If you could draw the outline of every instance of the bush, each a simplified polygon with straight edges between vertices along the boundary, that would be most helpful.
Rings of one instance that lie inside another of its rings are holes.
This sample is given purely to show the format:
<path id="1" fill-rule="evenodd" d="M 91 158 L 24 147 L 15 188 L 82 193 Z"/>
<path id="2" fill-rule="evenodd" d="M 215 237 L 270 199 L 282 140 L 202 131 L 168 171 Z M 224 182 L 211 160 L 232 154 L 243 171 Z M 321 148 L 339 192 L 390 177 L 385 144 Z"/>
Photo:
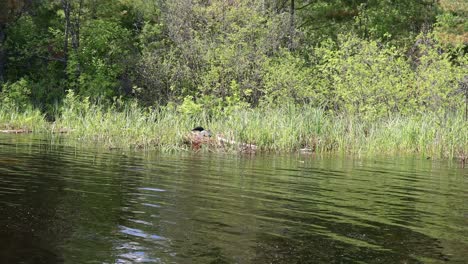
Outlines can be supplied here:
<path id="1" fill-rule="evenodd" d="M 30 85 L 28 79 L 22 78 L 15 82 L 11 83 L 7 82 L 7 83 L 3 85 L 2 90 L 0 94 L 0 99 L 3 108 L 14 109 L 20 110 L 20 111 L 24 110 L 30 106 L 30 99 L 29 97 L 31 93 Z"/>
<path id="2" fill-rule="evenodd" d="M 277 104 L 298 103 L 309 103 L 320 104 L 313 99 L 317 99 L 313 86 L 313 77 L 311 69 L 307 66 L 302 58 L 294 56 L 291 52 L 283 50 L 278 56 L 278 57 L 267 60 L 264 65 L 263 80 L 264 85 L 261 90 L 263 94 L 262 102 L 265 102 Z"/>
<path id="3" fill-rule="evenodd" d="M 467 73 L 465 69 L 450 61 L 450 58 L 434 40 L 424 42 L 429 44 L 420 45 L 416 64 L 412 63 L 406 56 L 393 47 L 383 45 L 376 41 L 369 41 L 361 39 L 353 35 L 341 35 L 337 43 L 338 47 L 325 43 L 315 49 L 315 57 L 318 63 L 313 70 L 315 78 L 315 91 L 318 97 L 324 98 L 327 108 L 335 112 L 356 115 L 369 120 L 375 120 L 382 117 L 389 117 L 395 114 L 407 114 L 431 112 L 453 112 L 459 110 L 463 102 L 463 97 L 457 94 L 459 83 Z M 466 59 L 460 59 L 459 64 L 466 64 Z"/>

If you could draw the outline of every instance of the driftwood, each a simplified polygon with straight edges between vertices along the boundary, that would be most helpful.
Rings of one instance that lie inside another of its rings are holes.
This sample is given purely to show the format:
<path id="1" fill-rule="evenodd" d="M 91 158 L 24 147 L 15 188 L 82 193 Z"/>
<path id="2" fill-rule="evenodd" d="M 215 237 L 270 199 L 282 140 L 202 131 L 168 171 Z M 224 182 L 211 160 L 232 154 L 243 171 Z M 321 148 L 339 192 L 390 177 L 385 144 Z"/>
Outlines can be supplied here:
<path id="1" fill-rule="evenodd" d="M 253 153 L 257 150 L 257 146 L 253 144 L 245 143 L 239 143 L 233 140 L 230 140 L 225 138 L 220 135 L 217 135 L 216 137 L 219 142 L 224 146 L 224 144 L 231 145 L 231 146 L 238 145 L 239 149 L 239 151 L 247 153 Z"/>
<path id="2" fill-rule="evenodd" d="M 215 136 L 209 136 L 205 133 L 196 131 L 192 131 L 191 133 L 186 136 L 184 142 L 189 145 L 195 150 L 199 150 L 202 146 L 206 146 L 210 148 L 216 148 L 214 149 L 224 148 L 228 146 L 237 146 L 240 152 L 249 153 L 254 153 L 257 149 L 257 145 L 239 142 L 225 138 L 222 134 L 218 134 Z"/>
<path id="3" fill-rule="evenodd" d="M 60 133 L 60 134 L 64 133 L 68 133 L 73 131 L 73 129 L 65 128 L 58 128 L 60 129 L 56 129 L 52 130 L 52 133 Z"/>
<path id="4" fill-rule="evenodd" d="M 0 133 L 16 134 L 25 133 L 32 133 L 32 130 L 26 129 L 8 129 L 4 130 L 0 130 Z M 69 133 L 73 131 L 73 129 L 65 128 L 60 128 L 58 129 L 54 129 L 50 131 L 53 133 L 59 133 L 61 134 L 65 133 Z"/>
<path id="5" fill-rule="evenodd" d="M 23 129 L 10 129 L 6 130 L 0 130 L 0 133 L 6 133 L 15 134 L 24 133 L 28 133 L 32 132 L 31 130 Z"/>
<path id="6" fill-rule="evenodd" d="M 16 134 L 25 133 L 31 133 L 32 131 L 33 130 L 21 129 L 9 129 L 7 130 L 0 130 L 0 133 Z M 59 128 L 61 129 L 57 129 L 50 131 L 53 133 L 60 133 L 60 134 L 64 133 L 68 133 L 73 131 L 72 129 L 64 128 Z"/>

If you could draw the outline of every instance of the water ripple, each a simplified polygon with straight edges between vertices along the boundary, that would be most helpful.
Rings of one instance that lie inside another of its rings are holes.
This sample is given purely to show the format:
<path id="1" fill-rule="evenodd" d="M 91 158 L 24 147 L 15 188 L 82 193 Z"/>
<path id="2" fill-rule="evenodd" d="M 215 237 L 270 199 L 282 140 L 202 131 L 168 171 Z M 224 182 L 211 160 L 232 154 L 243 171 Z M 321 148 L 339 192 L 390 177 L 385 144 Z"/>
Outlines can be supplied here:
<path id="1" fill-rule="evenodd" d="M 44 248 L 74 263 L 148 263 L 316 263 L 357 262 L 402 263 L 443 262 L 463 263 L 468 257 L 468 200 L 466 172 L 447 163 L 408 158 L 397 158 L 377 160 L 356 160 L 349 158 L 305 158 L 301 156 L 239 156 L 185 153 L 181 154 L 139 153 L 116 153 L 99 149 L 82 149 L 50 144 L 42 139 L 25 144 L 3 142 L 0 136 L 0 236 L 11 242 L 11 248 L 32 255 Z"/>

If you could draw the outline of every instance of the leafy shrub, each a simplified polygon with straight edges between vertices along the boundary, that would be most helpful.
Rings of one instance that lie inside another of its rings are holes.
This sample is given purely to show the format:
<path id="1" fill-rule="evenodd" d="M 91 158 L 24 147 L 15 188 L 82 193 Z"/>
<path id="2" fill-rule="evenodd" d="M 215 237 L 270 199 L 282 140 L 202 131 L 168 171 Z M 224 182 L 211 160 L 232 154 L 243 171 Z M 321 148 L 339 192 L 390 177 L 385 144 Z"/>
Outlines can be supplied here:
<path id="1" fill-rule="evenodd" d="M 22 78 L 15 82 L 11 83 L 7 82 L 7 83 L 3 85 L 2 90 L 0 94 L 0 99 L 3 108 L 12 109 L 25 110 L 30 104 L 30 98 L 31 90 L 30 85 L 28 79 Z"/>
<path id="2" fill-rule="evenodd" d="M 450 56 L 433 40 L 427 41 L 427 45 L 423 44 L 418 47 L 419 51 L 416 65 L 407 59 L 405 55 L 392 46 L 385 46 L 376 41 L 363 40 L 353 35 L 341 35 L 338 40 L 338 48 L 325 42 L 314 50 L 317 63 L 313 70 L 315 81 L 315 91 L 318 97 L 325 100 L 327 108 L 335 112 L 343 112 L 353 115 L 357 115 L 369 120 L 374 120 L 396 114 L 411 114 L 415 113 L 455 111 L 462 106 L 463 97 L 456 93 L 459 83 L 467 73 L 466 69 L 450 61 Z M 467 64 L 462 57 L 457 64 Z"/>
<path id="3" fill-rule="evenodd" d="M 290 52 L 283 50 L 278 57 L 267 60 L 264 65 L 263 82 L 263 88 L 261 88 L 263 95 L 262 101 L 271 104 L 304 103 L 318 103 L 313 99 L 317 99 L 313 86 L 313 77 L 311 69 L 307 66 L 302 58 L 295 56 Z"/>
<path id="4" fill-rule="evenodd" d="M 202 105 L 197 103 L 193 101 L 193 97 L 191 96 L 187 96 L 186 98 L 185 96 L 183 103 L 178 107 L 177 111 L 183 115 L 187 116 L 200 114 L 202 111 Z"/>

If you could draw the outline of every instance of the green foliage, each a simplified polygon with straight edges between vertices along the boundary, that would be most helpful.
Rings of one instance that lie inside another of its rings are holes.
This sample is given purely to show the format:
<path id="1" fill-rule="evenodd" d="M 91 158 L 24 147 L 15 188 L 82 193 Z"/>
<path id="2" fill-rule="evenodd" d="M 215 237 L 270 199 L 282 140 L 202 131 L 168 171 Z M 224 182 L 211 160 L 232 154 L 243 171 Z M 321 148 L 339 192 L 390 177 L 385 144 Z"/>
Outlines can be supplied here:
<path id="1" fill-rule="evenodd" d="M 0 105 L 0 129 L 23 129 L 28 131 L 39 132 L 44 132 L 49 130 L 49 123 L 45 119 L 43 114 L 39 110 L 35 109 L 29 109 L 23 110 L 7 107 Z"/>
<path id="2" fill-rule="evenodd" d="M 261 90 L 263 94 L 263 101 L 269 104 L 307 103 L 311 103 L 317 105 L 321 104 L 317 100 L 317 96 L 313 86 L 313 76 L 311 68 L 307 67 L 306 63 L 302 58 L 298 57 L 287 51 L 283 50 L 278 57 L 270 59 L 265 63 L 263 80 L 264 84 Z"/>
<path id="3" fill-rule="evenodd" d="M 424 55 L 420 59 L 419 64 L 416 70 L 416 78 L 414 83 L 419 94 L 416 99 L 420 102 L 420 110 L 424 112 L 430 111 L 436 113 L 441 116 L 447 112 L 454 112 L 463 108 L 465 99 L 464 95 L 457 92 L 460 83 L 464 77 L 468 75 L 467 62 L 466 56 L 460 58 L 461 67 L 455 66 L 452 62 L 449 53 L 440 53 L 440 47 L 421 46 L 421 51 Z"/>
<path id="4" fill-rule="evenodd" d="M 7 28 L 5 44 L 8 66 L 6 74 L 9 80 L 15 80 L 19 79 L 30 72 L 34 72 L 42 63 L 41 58 L 46 56 L 46 40 L 44 37 L 44 29 L 39 28 L 31 16 L 27 15 L 22 16 L 9 27 Z"/>
<path id="5" fill-rule="evenodd" d="M 313 45 L 317 44 L 329 38 L 336 39 L 338 35 L 347 32 L 351 32 L 357 34 L 363 38 L 376 40 L 386 38 L 387 40 L 400 45 L 410 45 L 413 37 L 426 27 L 434 22 L 437 11 L 437 3 L 434 1 L 418 1 L 396 0 L 391 1 L 371 0 L 350 1 L 346 0 L 337 0 L 331 1 L 320 0 L 316 1 L 297 1 L 298 8 L 297 13 L 301 26 L 300 30 L 305 33 L 305 38 Z"/>
<path id="6" fill-rule="evenodd" d="M 407 100 L 407 93 L 411 92 L 407 87 L 412 74 L 409 63 L 393 48 L 379 48 L 377 41 L 365 41 L 351 35 L 339 37 L 339 47 L 336 51 L 330 50 L 326 47 L 317 49 L 317 53 L 321 58 L 323 63 L 319 64 L 317 72 L 322 73 L 320 85 L 329 86 L 324 96 L 329 99 L 329 107 L 335 110 L 342 111 L 355 115 L 362 115 L 371 118 L 377 118 L 389 115 L 393 112 L 402 111 L 408 111 L 407 108 L 411 108 L 411 102 Z"/>
<path id="7" fill-rule="evenodd" d="M 30 85 L 28 80 L 22 77 L 21 79 L 13 83 L 8 82 L 2 86 L 2 89 L 0 93 L 0 100 L 3 109 L 20 110 L 20 111 L 24 110 L 30 106 L 30 98 L 31 90 Z"/>
<path id="8" fill-rule="evenodd" d="M 245 101 L 255 105 L 259 101 L 261 81 L 261 65 L 266 58 L 265 43 L 269 28 L 263 21 L 266 19 L 250 3 L 240 3 L 237 5 L 231 5 L 222 1 L 215 1 L 213 4 L 206 7 L 199 7 L 198 11 L 204 17 L 208 17 L 205 27 L 208 30 L 198 32 L 200 39 L 205 47 L 210 47 L 205 54 L 204 59 L 206 63 L 206 70 L 203 74 L 198 89 L 205 95 L 213 95 L 220 98 L 234 97 L 238 97 Z M 223 18 L 222 22 L 219 18 Z"/>
<path id="9" fill-rule="evenodd" d="M 358 18 L 357 25 L 364 36 L 374 39 L 384 38 L 386 35 L 400 43 L 408 43 L 415 34 L 418 34 L 421 29 L 428 24 L 434 22 L 434 18 L 436 14 L 436 4 L 432 2 L 399 0 L 395 1 L 388 1 L 370 0 L 366 5 L 361 6 Z"/>
<path id="10" fill-rule="evenodd" d="M 178 112 L 182 114 L 183 115 L 193 115 L 200 114 L 202 111 L 203 104 L 198 104 L 193 101 L 193 97 L 192 96 L 189 96 L 185 97 L 183 102 L 182 103 L 178 108 Z"/>
<path id="11" fill-rule="evenodd" d="M 61 117 L 69 122 L 73 122 L 77 119 L 81 118 L 87 115 L 91 107 L 89 100 L 89 97 L 85 97 L 81 99 L 79 96 L 77 96 L 73 90 L 68 90 L 65 98 L 63 101 L 61 112 Z"/>
<path id="12" fill-rule="evenodd" d="M 284 21 L 280 19 L 269 20 L 266 13 L 260 13 L 257 5 L 253 3 L 241 2 L 235 4 L 222 1 L 214 1 L 208 5 L 192 3 L 184 0 L 180 0 L 168 3 L 168 10 L 164 17 L 165 23 L 151 24 L 145 24 L 141 34 L 141 44 L 144 44 L 142 62 L 139 67 L 139 79 L 143 81 L 137 85 L 142 88 L 140 96 L 144 102 L 150 98 L 154 101 L 165 103 L 169 100 L 181 101 L 187 95 L 204 98 L 214 97 L 213 106 L 222 108 L 232 105 L 234 101 L 245 102 L 255 106 L 260 100 L 262 81 L 262 66 L 267 59 L 269 53 L 275 52 L 280 45 L 276 37 L 280 36 L 281 25 Z M 165 34 L 170 35 L 170 42 L 160 37 Z"/>
<path id="13" fill-rule="evenodd" d="M 194 95 L 193 91 L 197 77 L 187 64 L 179 59 L 180 54 L 180 50 L 176 48 L 172 48 L 167 52 L 161 49 L 157 49 L 143 52 L 142 58 L 137 67 L 138 80 L 137 84 L 139 88 L 136 92 L 137 98 L 145 105 L 152 105 L 156 103 L 166 103 L 171 100 L 178 99 L 186 95 Z"/>
<path id="14" fill-rule="evenodd" d="M 466 47 L 468 40 L 468 19 L 465 18 L 468 16 L 468 6 L 465 1 L 461 0 L 443 0 L 439 2 L 440 7 L 440 11 L 436 18 L 435 29 L 436 34 L 441 41 L 446 44 L 450 46 L 461 47 Z"/>
<path id="15" fill-rule="evenodd" d="M 416 67 L 400 52 L 392 46 L 382 46 L 378 42 L 363 40 L 353 35 L 344 35 L 339 37 L 337 50 L 326 43 L 315 50 L 315 55 L 318 61 L 314 74 L 318 86 L 316 91 L 327 103 L 327 108 L 339 113 L 344 112 L 372 120 L 397 114 L 424 113 L 428 110 L 432 112 L 452 112 L 458 110 L 462 107 L 463 97 L 456 93 L 459 84 L 467 70 L 450 62 L 448 53 L 441 52 L 441 47 L 437 45 L 420 45 L 418 61 Z"/>
<path id="16" fill-rule="evenodd" d="M 79 75 L 77 82 L 80 94 L 94 98 L 111 98 L 117 94 L 118 78 L 124 71 L 130 45 L 130 35 L 129 31 L 121 27 L 118 23 L 96 19 L 91 21 L 83 27 L 83 30 L 80 47 L 77 53 L 72 55 L 69 61 L 67 71 L 70 76 Z"/>
<path id="17" fill-rule="evenodd" d="M 397 112 L 413 111 L 410 106 L 427 99 L 413 99 L 424 92 L 415 90 L 421 88 L 418 74 L 405 59 L 405 48 L 419 39 L 413 37 L 428 23 L 434 22 L 436 6 L 430 3 L 417 3 L 399 0 L 391 3 L 387 1 L 295 1 L 295 14 L 291 13 L 289 2 L 267 1 L 223 1 L 197 2 L 182 0 L 164 2 L 140 1 L 104 1 L 98 4 L 94 1 L 70 2 L 69 18 L 60 2 L 37 3 L 37 15 L 24 14 L 8 28 L 7 49 L 11 55 L 8 70 L 12 81 L 28 75 L 34 88 L 34 102 L 52 104 L 63 98 L 65 90 L 71 88 L 81 95 L 90 97 L 90 101 L 107 100 L 120 95 L 135 95 L 140 103 L 147 106 L 172 102 L 181 103 L 188 95 L 217 112 L 234 105 L 256 106 L 260 103 L 311 103 L 316 106 L 324 105 L 329 109 L 354 113 L 368 113 L 371 119 Z M 437 24 L 439 29 L 461 23 L 457 12 L 440 13 Z M 403 101 L 409 92 L 411 100 Z M 71 19 L 67 28 L 66 19 Z M 352 31 L 343 36 L 343 31 Z M 394 48 L 395 43 L 403 46 Z"/>
<path id="18" fill-rule="evenodd" d="M 37 132 L 47 130 L 47 123 L 42 113 L 36 109 L 32 109 L 30 100 L 31 88 L 29 80 L 22 78 L 21 79 L 13 83 L 8 82 L 2 86 L 2 89 L 0 93 L 0 129 L 20 129 L 29 130 Z"/>

